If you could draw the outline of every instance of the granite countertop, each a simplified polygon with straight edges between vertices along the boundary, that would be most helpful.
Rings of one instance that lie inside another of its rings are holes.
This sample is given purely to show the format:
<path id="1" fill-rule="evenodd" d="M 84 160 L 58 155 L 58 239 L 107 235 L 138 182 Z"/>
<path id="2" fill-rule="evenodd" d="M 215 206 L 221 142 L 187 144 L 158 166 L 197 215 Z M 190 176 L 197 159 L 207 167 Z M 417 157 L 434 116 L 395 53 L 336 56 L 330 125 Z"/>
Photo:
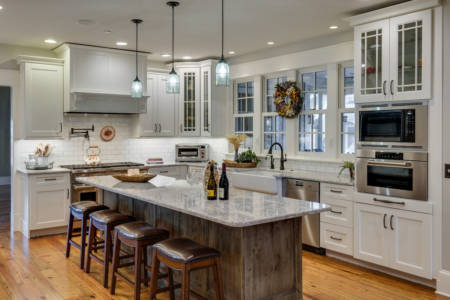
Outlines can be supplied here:
<path id="1" fill-rule="evenodd" d="M 160 167 L 179 166 L 185 166 L 202 167 L 206 167 L 207 163 L 208 162 L 170 162 L 172 163 L 167 163 L 152 165 L 145 165 L 151 168 L 154 167 Z"/>
<path id="2" fill-rule="evenodd" d="M 343 174 L 342 176 L 338 176 L 338 174 L 330 172 L 311 171 L 295 170 L 284 170 L 284 171 L 268 169 L 261 169 L 233 169 L 232 172 L 236 172 L 244 174 L 250 174 L 264 176 L 272 176 L 278 178 L 291 178 L 308 180 L 321 182 L 324 183 L 329 183 L 346 185 L 353 186 L 354 182 L 350 178 L 350 177 Z"/>
<path id="3" fill-rule="evenodd" d="M 202 183 L 192 183 L 185 180 L 178 180 L 169 177 L 158 175 L 147 183 L 125 183 L 115 179 L 111 176 L 79 177 L 77 181 L 132 198 L 201 218 L 231 227 L 245 227 L 289 219 L 311 214 L 315 214 L 330 210 L 329 206 L 323 204 L 254 192 L 230 188 L 230 200 L 226 201 L 217 200 L 213 201 L 207 200 Z"/>
<path id="4" fill-rule="evenodd" d="M 33 175 L 46 174 L 64 173 L 68 173 L 72 171 L 70 170 L 65 168 L 55 167 L 51 169 L 41 170 L 29 170 L 24 167 L 21 167 L 17 168 L 17 171 L 23 174 Z"/>

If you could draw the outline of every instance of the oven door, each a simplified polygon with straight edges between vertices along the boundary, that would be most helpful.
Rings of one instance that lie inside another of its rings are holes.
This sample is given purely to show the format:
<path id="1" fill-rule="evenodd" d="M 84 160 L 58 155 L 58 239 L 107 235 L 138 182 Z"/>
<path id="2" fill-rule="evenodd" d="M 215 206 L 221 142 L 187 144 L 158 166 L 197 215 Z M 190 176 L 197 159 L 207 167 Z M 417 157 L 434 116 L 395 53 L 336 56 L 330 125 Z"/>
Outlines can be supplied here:
<path id="1" fill-rule="evenodd" d="M 384 160 L 364 158 L 358 158 L 356 162 L 356 169 L 357 182 L 356 180 L 357 191 L 367 193 L 396 197 L 425 201 L 427 200 L 427 162 L 419 161 L 406 161 Z"/>
<path id="2" fill-rule="evenodd" d="M 200 157 L 200 148 L 198 147 L 184 147 L 180 148 L 177 148 L 177 161 L 197 161 L 201 160 Z"/>

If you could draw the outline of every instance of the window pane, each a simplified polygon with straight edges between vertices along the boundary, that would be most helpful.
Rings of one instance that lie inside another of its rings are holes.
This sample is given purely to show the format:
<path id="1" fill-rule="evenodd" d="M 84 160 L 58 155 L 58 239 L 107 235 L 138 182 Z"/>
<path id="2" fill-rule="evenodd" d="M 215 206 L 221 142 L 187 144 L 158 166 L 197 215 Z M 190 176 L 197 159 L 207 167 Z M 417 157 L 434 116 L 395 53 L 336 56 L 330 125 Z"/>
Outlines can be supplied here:
<path id="1" fill-rule="evenodd" d="M 354 68 L 352 67 L 345 67 L 344 70 L 344 87 L 353 87 L 354 83 Z"/>
<path id="2" fill-rule="evenodd" d="M 301 134 L 300 137 L 300 141 L 299 150 L 302 152 L 311 152 L 311 134 Z"/>
<path id="3" fill-rule="evenodd" d="M 285 149 L 285 134 L 281 133 L 281 135 L 279 132 L 277 135 L 276 133 L 275 141 L 281 144 L 284 149 Z"/>
<path id="4" fill-rule="evenodd" d="M 273 135 L 271 134 L 264 134 L 264 149 L 269 149 L 273 142 L 272 143 L 273 139 Z"/>
<path id="5" fill-rule="evenodd" d="M 316 93 L 316 101 L 317 99 L 316 105 L 316 109 L 321 110 L 326 110 L 327 108 L 327 92 L 320 92 Z"/>
<path id="6" fill-rule="evenodd" d="M 305 132 L 307 133 L 312 132 L 312 115 L 306 114 L 308 115 L 300 115 L 300 119 L 299 120 L 300 124 L 299 131 L 301 132 Z"/>
<path id="7" fill-rule="evenodd" d="M 237 118 L 235 118 L 235 132 L 242 132 L 243 130 L 243 118 L 239 117 Z"/>
<path id="8" fill-rule="evenodd" d="M 253 148 L 253 133 L 245 133 L 247 134 L 247 138 L 244 143 L 244 145 L 245 149 L 252 148 Z"/>
<path id="9" fill-rule="evenodd" d="M 316 82 L 315 81 L 316 85 L 315 90 L 327 89 L 327 72 L 325 71 L 315 72 Z"/>
<path id="10" fill-rule="evenodd" d="M 280 132 L 285 131 L 285 118 L 284 118 L 280 116 L 276 116 L 276 124 L 275 131 Z"/>
<path id="11" fill-rule="evenodd" d="M 239 98 L 247 96 L 246 95 L 246 84 L 244 83 L 238 83 L 238 96 Z"/>
<path id="12" fill-rule="evenodd" d="M 266 80 L 266 85 L 267 83 L 266 90 L 266 95 L 268 96 L 272 96 L 274 94 L 275 90 L 275 86 L 277 83 L 277 78 L 270 78 Z"/>
<path id="13" fill-rule="evenodd" d="M 251 117 L 245 117 L 244 120 L 244 131 L 248 132 L 249 131 L 253 131 L 253 118 Z"/>
<path id="14" fill-rule="evenodd" d="M 324 132 L 325 130 L 325 115 L 323 114 L 314 114 L 313 117 L 313 131 L 316 132 Z"/>
<path id="15" fill-rule="evenodd" d="M 273 102 L 273 97 L 271 96 L 267 96 L 266 99 L 266 112 L 274 112 L 275 110 L 275 106 Z"/>
<path id="16" fill-rule="evenodd" d="M 287 77 L 285 76 L 279 78 L 279 83 L 286 82 L 287 81 Z"/>
<path id="17" fill-rule="evenodd" d="M 247 96 L 249 97 L 253 97 L 253 82 L 247 82 Z"/>
<path id="18" fill-rule="evenodd" d="M 325 134 L 319 133 L 321 134 L 313 134 L 313 138 L 314 152 L 324 152 L 325 150 Z"/>
<path id="19" fill-rule="evenodd" d="M 341 152 L 345 154 L 354 154 L 355 152 L 355 135 L 353 134 L 342 134 L 341 137 Z"/>
<path id="20" fill-rule="evenodd" d="M 310 91 L 314 90 L 314 73 L 304 73 L 306 74 L 302 74 L 302 90 L 305 91 Z"/>
<path id="21" fill-rule="evenodd" d="M 341 128 L 342 132 L 345 132 L 350 133 L 355 132 L 355 113 L 342 113 L 341 116 Z"/>
<path id="22" fill-rule="evenodd" d="M 268 117 L 264 117 L 264 132 L 273 132 L 274 130 L 273 121 L 273 117 L 269 117 L 271 116 Z"/>
<path id="23" fill-rule="evenodd" d="M 245 113 L 245 99 L 238 99 L 238 111 L 239 115 L 241 113 Z"/>
<path id="24" fill-rule="evenodd" d="M 315 109 L 315 98 L 314 93 L 304 93 L 304 97 L 303 110 L 310 110 Z"/>
<path id="25" fill-rule="evenodd" d="M 248 98 L 247 101 L 247 113 L 252 113 L 254 112 L 253 99 L 254 98 Z"/>
<path id="26" fill-rule="evenodd" d="M 354 98 L 354 89 L 352 88 L 347 88 L 345 89 L 344 90 L 344 107 L 347 108 L 353 108 L 355 107 Z"/>

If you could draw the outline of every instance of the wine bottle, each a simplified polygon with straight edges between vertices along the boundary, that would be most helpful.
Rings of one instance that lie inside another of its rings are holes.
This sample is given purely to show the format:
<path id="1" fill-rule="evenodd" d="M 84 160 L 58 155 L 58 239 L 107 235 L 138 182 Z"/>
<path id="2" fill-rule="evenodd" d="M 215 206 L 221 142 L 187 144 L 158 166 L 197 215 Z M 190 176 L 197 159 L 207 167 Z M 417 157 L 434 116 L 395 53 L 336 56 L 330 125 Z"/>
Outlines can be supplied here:
<path id="1" fill-rule="evenodd" d="M 228 179 L 226 173 L 226 166 L 224 162 L 222 165 L 222 172 L 219 183 L 219 199 L 222 200 L 228 200 L 229 198 L 229 184 Z"/>
<path id="2" fill-rule="evenodd" d="M 217 198 L 217 183 L 216 185 L 214 166 L 212 163 L 210 166 L 210 173 L 207 185 L 207 199 L 210 200 L 216 200 Z"/>

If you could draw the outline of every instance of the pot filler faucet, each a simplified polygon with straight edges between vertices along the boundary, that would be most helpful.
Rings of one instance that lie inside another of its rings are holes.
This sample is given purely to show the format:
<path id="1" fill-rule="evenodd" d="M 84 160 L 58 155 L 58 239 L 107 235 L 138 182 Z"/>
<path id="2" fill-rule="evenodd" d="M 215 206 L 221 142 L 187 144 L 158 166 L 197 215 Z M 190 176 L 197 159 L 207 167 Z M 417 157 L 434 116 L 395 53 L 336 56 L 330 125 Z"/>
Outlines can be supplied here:
<path id="1" fill-rule="evenodd" d="M 271 169 L 274 169 L 274 160 L 272 152 L 274 146 L 277 145 L 278 145 L 281 151 L 280 164 L 280 170 L 284 170 L 284 162 L 288 160 L 285 157 L 283 148 L 281 144 L 277 142 L 276 142 L 272 144 L 269 149 L 267 157 L 268 156 L 270 156 L 271 162 Z"/>

